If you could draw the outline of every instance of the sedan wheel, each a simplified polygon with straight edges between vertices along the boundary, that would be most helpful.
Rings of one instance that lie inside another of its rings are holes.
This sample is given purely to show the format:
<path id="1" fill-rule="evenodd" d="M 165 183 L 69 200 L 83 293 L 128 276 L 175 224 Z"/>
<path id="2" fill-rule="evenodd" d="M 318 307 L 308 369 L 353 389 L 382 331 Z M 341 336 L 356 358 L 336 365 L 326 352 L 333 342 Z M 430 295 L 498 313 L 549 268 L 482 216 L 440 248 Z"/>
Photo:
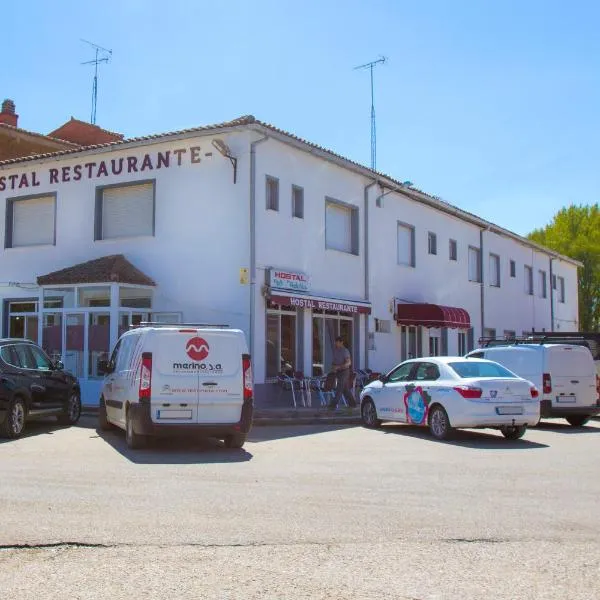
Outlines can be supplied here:
<path id="1" fill-rule="evenodd" d="M 19 398 L 15 398 L 10 405 L 5 420 L 0 427 L 0 436 L 5 438 L 14 439 L 19 437 L 22 433 L 25 425 L 26 415 L 26 409 L 23 400 Z"/>
<path id="2" fill-rule="evenodd" d="M 444 440 L 449 438 L 453 430 L 450 423 L 448 416 L 444 408 L 438 405 L 434 407 L 429 416 L 429 428 L 432 435 L 439 440 Z"/>
<path id="3" fill-rule="evenodd" d="M 366 427 L 371 428 L 379 428 L 381 425 L 381 420 L 377 418 L 377 413 L 376 408 L 372 400 L 367 400 L 362 404 L 361 414 L 363 423 Z"/>
<path id="4" fill-rule="evenodd" d="M 527 429 L 527 425 L 522 425 L 520 426 L 507 426 L 501 427 L 501 431 L 505 438 L 511 440 L 516 440 L 521 438 L 525 433 Z"/>

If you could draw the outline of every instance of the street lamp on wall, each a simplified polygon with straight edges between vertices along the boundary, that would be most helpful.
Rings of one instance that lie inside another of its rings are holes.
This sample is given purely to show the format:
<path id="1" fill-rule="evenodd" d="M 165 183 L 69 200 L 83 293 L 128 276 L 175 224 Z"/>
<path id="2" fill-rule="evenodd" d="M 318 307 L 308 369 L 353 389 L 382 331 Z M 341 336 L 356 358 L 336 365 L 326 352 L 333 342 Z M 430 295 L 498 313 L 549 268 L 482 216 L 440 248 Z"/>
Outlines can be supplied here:
<path id="1" fill-rule="evenodd" d="M 227 145 L 223 140 L 219 139 L 213 139 L 211 143 L 214 148 L 223 156 L 229 159 L 233 167 L 233 182 L 235 185 L 237 178 L 237 158 L 232 155 L 231 151 Z"/>

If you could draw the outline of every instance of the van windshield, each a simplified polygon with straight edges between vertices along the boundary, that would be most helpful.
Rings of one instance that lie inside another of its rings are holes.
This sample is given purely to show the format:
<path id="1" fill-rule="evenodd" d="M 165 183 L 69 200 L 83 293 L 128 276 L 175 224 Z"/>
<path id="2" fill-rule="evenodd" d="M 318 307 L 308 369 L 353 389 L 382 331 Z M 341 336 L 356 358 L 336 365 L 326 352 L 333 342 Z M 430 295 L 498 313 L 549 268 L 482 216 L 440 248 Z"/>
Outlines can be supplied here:
<path id="1" fill-rule="evenodd" d="M 448 365 L 460 378 L 486 378 L 490 377 L 517 378 L 516 375 L 497 363 L 491 362 L 481 362 L 466 361 L 462 362 L 456 362 L 448 363 Z"/>

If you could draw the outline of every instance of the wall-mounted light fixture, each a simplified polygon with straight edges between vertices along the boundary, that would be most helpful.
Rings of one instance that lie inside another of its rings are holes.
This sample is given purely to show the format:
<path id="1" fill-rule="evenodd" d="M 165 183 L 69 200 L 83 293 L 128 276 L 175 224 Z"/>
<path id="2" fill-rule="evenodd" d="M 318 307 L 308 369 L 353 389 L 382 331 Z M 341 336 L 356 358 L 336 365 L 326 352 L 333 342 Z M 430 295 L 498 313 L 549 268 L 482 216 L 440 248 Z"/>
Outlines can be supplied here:
<path id="1" fill-rule="evenodd" d="M 237 178 L 237 158 L 232 155 L 231 151 L 227 145 L 223 140 L 219 139 L 213 139 L 211 143 L 217 150 L 221 155 L 229 159 L 233 167 L 233 181 L 235 185 Z"/>

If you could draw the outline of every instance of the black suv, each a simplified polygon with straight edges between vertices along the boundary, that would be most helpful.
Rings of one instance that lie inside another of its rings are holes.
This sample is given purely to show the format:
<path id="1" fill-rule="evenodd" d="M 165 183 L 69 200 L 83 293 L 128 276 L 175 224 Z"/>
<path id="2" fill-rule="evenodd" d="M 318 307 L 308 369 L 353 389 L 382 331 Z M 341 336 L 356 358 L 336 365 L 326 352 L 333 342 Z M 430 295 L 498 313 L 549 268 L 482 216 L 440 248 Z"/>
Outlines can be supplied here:
<path id="1" fill-rule="evenodd" d="M 26 421 L 37 418 L 55 415 L 60 425 L 73 425 L 79 420 L 81 409 L 80 388 L 76 377 L 64 370 L 61 362 L 52 362 L 43 350 L 33 342 L 21 339 L 0 339 L 0 437 L 15 439 L 22 434 Z"/>

